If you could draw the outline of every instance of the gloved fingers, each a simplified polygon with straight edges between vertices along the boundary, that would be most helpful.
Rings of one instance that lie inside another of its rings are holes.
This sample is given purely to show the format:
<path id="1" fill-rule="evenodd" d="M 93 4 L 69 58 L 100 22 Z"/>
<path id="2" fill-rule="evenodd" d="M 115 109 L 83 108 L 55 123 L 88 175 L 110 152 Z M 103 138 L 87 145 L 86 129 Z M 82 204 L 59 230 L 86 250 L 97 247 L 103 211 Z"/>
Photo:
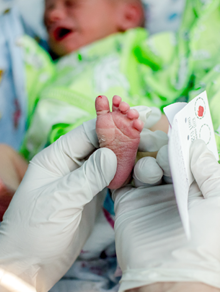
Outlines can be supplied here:
<path id="1" fill-rule="evenodd" d="M 214 196 L 220 196 L 220 166 L 212 153 L 207 147 L 204 141 L 198 139 L 194 141 L 190 149 L 191 165 L 191 169 L 195 179 L 204 197 L 206 198 Z"/>
<path id="2" fill-rule="evenodd" d="M 176 202 L 174 193 L 172 185 L 163 185 L 155 186 L 148 188 L 143 187 L 139 188 L 132 187 L 131 185 L 126 185 L 128 186 L 112 191 L 112 198 L 114 201 L 114 206 L 115 212 L 117 217 L 128 212 L 132 212 L 138 216 L 139 216 L 139 210 L 146 208 L 150 209 L 149 216 L 153 216 L 155 209 L 161 210 L 162 213 L 165 206 L 175 205 L 176 207 Z"/>
<path id="3" fill-rule="evenodd" d="M 132 107 L 132 108 L 137 110 L 139 114 L 139 118 L 144 124 L 144 128 L 148 128 L 148 129 L 155 125 L 161 118 L 161 112 L 158 108 L 154 107 L 140 106 L 134 106 L 136 107 Z"/>
<path id="4" fill-rule="evenodd" d="M 58 177 L 65 176 L 65 175 L 81 166 L 87 157 L 96 149 L 87 134 L 83 124 L 75 129 L 60 138 L 50 146 L 39 153 L 33 158 L 31 163 L 39 166 L 43 169 L 46 169 L 48 174 L 50 172 L 52 176 Z M 93 121 L 88 121 L 93 125 L 95 130 L 95 120 L 91 120 Z M 91 135 L 97 135 L 94 131 Z"/>
<path id="5" fill-rule="evenodd" d="M 37 190 L 38 194 L 38 203 L 35 207 L 35 211 L 41 214 L 49 214 L 51 218 L 59 218 L 63 216 L 66 218 L 69 216 L 73 216 L 73 210 L 76 215 L 77 211 L 81 212 L 84 206 L 88 203 L 111 182 L 115 175 L 117 167 L 117 159 L 115 154 L 109 149 L 103 148 L 96 150 L 81 167 L 65 176 L 51 183 L 50 182 L 46 188 L 43 184 L 42 188 Z M 34 214 L 34 218 L 39 218 L 38 214 Z M 48 204 L 44 203 L 48 201 Z"/>
<path id="6" fill-rule="evenodd" d="M 90 141 L 90 142 L 96 149 L 99 148 L 99 143 L 98 138 L 96 132 L 96 120 L 98 119 L 94 118 L 96 119 L 90 120 L 88 121 L 83 123 L 83 125 L 84 129 L 89 141 Z"/>
<path id="7" fill-rule="evenodd" d="M 154 107 L 151 107 L 151 113 L 147 119 L 146 120 L 144 127 L 149 129 L 150 128 L 154 126 L 161 118 L 161 112 L 158 108 Z"/>
<path id="8" fill-rule="evenodd" d="M 145 124 L 146 122 L 149 118 L 151 116 L 152 110 L 150 107 L 144 106 L 136 106 L 131 108 L 134 109 L 138 111 L 139 115 L 139 119 Z"/>
<path id="9" fill-rule="evenodd" d="M 167 183 L 172 183 L 172 179 L 170 169 L 168 155 L 168 145 L 163 145 L 165 146 L 161 147 L 157 154 L 156 159 L 152 157 L 146 157 L 139 160 L 136 164 L 134 168 L 133 179 L 134 177 L 134 183 L 136 187 L 143 186 L 147 187 L 160 184 L 163 176 L 163 180 Z"/>
<path id="10" fill-rule="evenodd" d="M 171 175 L 170 170 L 168 158 L 168 138 L 167 134 L 161 131 L 157 131 L 153 132 L 147 129 L 143 129 L 141 136 L 141 140 L 139 146 L 139 150 L 144 152 L 138 152 L 136 157 L 140 159 L 136 164 L 134 170 L 133 176 L 134 180 L 135 187 L 143 186 L 147 187 L 160 184 L 163 176 L 166 183 L 172 183 Z M 146 156 L 153 156 L 151 157 L 144 157 Z"/>
<path id="11" fill-rule="evenodd" d="M 144 128 L 140 136 L 141 137 L 140 140 L 138 151 L 145 152 L 154 152 L 158 151 L 161 147 L 167 144 L 168 144 L 168 138 L 167 134 L 161 131 L 157 131 L 153 132 L 148 129 Z"/>
<path id="12" fill-rule="evenodd" d="M 161 147 L 157 154 L 156 160 L 158 164 L 161 168 L 163 171 L 164 176 L 163 178 L 166 183 L 172 183 L 172 179 L 171 174 L 169 162 L 168 151 L 168 145 L 163 145 L 165 146 Z"/>
<path id="13" fill-rule="evenodd" d="M 149 187 L 151 186 L 160 184 L 163 176 L 163 172 L 159 165 L 158 164 L 155 158 L 151 157 L 146 157 L 141 159 L 136 163 L 136 164 L 134 168 L 133 177 L 135 186 L 138 187 L 142 186 Z"/>

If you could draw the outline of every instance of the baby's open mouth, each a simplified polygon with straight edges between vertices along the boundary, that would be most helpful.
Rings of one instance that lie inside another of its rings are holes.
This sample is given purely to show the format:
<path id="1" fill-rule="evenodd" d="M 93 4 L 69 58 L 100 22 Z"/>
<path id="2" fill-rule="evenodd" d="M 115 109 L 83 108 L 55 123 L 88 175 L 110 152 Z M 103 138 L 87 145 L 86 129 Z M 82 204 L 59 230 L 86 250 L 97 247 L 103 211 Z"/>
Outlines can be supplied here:
<path id="1" fill-rule="evenodd" d="M 55 29 L 54 33 L 54 37 L 56 41 L 60 41 L 64 39 L 66 37 L 71 33 L 72 33 L 72 30 L 67 28 L 61 27 L 59 27 Z"/>

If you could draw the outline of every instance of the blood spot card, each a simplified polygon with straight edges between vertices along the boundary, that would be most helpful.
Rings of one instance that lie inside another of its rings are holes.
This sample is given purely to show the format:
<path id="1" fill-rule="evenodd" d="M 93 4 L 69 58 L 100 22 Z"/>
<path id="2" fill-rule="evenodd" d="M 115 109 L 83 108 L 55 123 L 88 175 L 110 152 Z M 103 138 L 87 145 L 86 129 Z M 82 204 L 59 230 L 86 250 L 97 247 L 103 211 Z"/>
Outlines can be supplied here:
<path id="1" fill-rule="evenodd" d="M 164 108 L 164 111 L 169 121 L 170 126 L 169 131 L 169 141 L 168 145 L 169 159 L 175 194 L 180 215 L 187 237 L 190 238 L 190 231 L 188 209 L 188 196 L 189 188 L 194 179 L 190 167 L 190 161 L 189 152 L 192 142 L 197 139 L 202 139 L 206 144 L 209 150 L 213 153 L 217 160 L 219 159 L 215 139 L 214 131 L 209 108 L 207 96 L 206 92 L 203 92 L 188 103 L 178 103 L 172 104 Z"/>

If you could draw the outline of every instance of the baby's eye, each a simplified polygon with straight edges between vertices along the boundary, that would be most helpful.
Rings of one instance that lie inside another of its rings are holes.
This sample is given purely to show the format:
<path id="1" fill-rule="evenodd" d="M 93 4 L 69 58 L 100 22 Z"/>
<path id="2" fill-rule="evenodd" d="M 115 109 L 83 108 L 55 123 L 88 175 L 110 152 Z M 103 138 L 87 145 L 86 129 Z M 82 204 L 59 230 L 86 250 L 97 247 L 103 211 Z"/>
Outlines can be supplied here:
<path id="1" fill-rule="evenodd" d="M 65 3 L 66 7 L 68 8 L 72 8 L 76 6 L 77 2 L 78 1 L 72 0 L 67 0 Z"/>
<path id="2" fill-rule="evenodd" d="M 50 10 L 54 9 L 55 5 L 54 1 L 55 3 L 55 1 L 46 0 L 45 2 L 45 6 L 46 10 Z"/>

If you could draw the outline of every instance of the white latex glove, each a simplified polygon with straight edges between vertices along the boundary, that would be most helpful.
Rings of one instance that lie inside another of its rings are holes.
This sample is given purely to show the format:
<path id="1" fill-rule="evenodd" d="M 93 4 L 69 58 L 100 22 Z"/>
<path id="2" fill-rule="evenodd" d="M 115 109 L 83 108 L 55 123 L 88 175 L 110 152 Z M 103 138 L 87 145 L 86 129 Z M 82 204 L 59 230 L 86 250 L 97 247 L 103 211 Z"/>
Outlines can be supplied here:
<path id="1" fill-rule="evenodd" d="M 24 178 L 4 216 L 0 229 L 0 291 L 13 291 L 4 287 L 10 287 L 14 280 L 8 280 L 8 273 L 11 273 L 34 287 L 33 291 L 46 292 L 62 277 L 71 266 L 81 250 L 93 227 L 98 212 L 102 204 L 103 196 L 99 194 L 111 181 L 115 175 L 117 164 L 116 156 L 111 150 L 103 148 L 98 150 L 92 154 L 97 143 L 97 139 L 94 129 L 90 131 L 91 120 L 83 125 L 63 136 L 57 141 L 34 157 L 29 166 Z M 25 292 L 24 288 L 14 291 Z M 89 155 L 92 156 L 85 162 Z"/>
<path id="2" fill-rule="evenodd" d="M 170 183 L 172 182 L 169 164 L 168 157 L 168 137 L 166 133 L 159 131 L 152 132 L 148 129 L 144 128 L 141 134 L 141 139 L 139 147 L 139 151 L 146 152 L 157 152 L 156 158 L 152 157 L 145 157 L 139 160 L 136 164 L 134 168 L 133 174 L 134 184 L 136 187 L 145 186 L 145 187 L 150 186 L 158 185 L 163 182 Z"/>
<path id="3" fill-rule="evenodd" d="M 220 288 L 220 203 L 220 166 L 216 161 L 213 155 L 207 148 L 203 141 L 198 140 L 193 143 L 191 150 L 191 168 L 197 183 L 193 183 L 190 189 L 189 198 L 189 212 L 190 224 L 192 239 L 188 241 L 184 232 L 176 203 L 172 185 L 165 185 L 148 188 L 133 188 L 129 186 L 115 191 L 113 195 L 115 202 L 116 222 L 115 220 L 116 243 L 116 248 L 118 261 L 123 273 L 119 292 L 130 289 L 147 285 L 158 282 L 199 282 L 207 284 L 214 287 Z"/>
<path id="4" fill-rule="evenodd" d="M 171 177 L 169 165 L 168 161 L 167 148 L 168 138 L 167 134 L 161 131 L 151 131 L 150 128 L 154 126 L 161 118 L 161 113 L 159 109 L 154 107 L 150 108 L 151 112 L 146 119 L 146 107 L 144 106 L 134 107 L 139 113 L 139 117 L 144 123 L 144 128 L 141 133 L 140 143 L 138 150 L 140 152 L 148 152 L 153 153 L 158 152 L 156 159 L 153 157 L 145 157 L 139 160 L 135 165 L 133 174 L 134 184 L 136 187 L 143 186 L 150 186 L 157 185 L 161 183 L 163 177 L 165 182 L 171 183 Z"/>
<path id="5" fill-rule="evenodd" d="M 132 107 L 132 108 L 137 110 L 139 114 L 139 118 L 144 124 L 144 128 L 149 129 L 155 125 L 161 118 L 161 112 L 158 108 L 154 107 L 138 106 L 134 106 L 136 107 Z"/>

